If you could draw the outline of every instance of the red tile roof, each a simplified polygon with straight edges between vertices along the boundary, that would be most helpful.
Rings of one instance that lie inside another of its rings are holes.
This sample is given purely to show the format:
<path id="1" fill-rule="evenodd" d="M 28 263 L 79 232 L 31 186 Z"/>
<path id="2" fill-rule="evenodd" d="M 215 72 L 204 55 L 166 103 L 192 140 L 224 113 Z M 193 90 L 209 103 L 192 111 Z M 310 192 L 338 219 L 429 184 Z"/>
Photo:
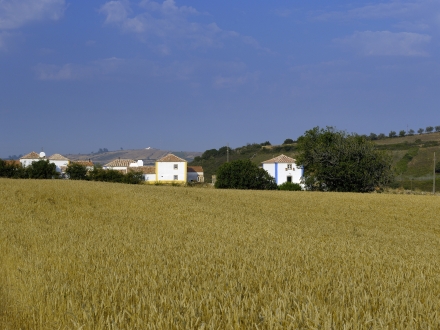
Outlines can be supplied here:
<path id="1" fill-rule="evenodd" d="M 68 161 L 69 159 L 59 154 L 54 154 L 52 155 L 47 159 L 52 160 L 61 160 L 66 161 L 66 160 Z"/>
<path id="2" fill-rule="evenodd" d="M 292 158 L 284 155 L 285 154 L 283 154 L 276 157 L 263 162 L 263 164 L 274 163 L 294 163 L 296 162 L 295 159 Z"/>
<path id="3" fill-rule="evenodd" d="M 129 170 L 132 171 L 140 171 L 144 174 L 155 174 L 155 166 L 141 166 L 137 167 L 130 167 Z"/>
<path id="4" fill-rule="evenodd" d="M 202 172 L 203 174 L 203 170 L 202 166 L 188 166 L 187 168 L 187 172 Z"/>
<path id="5" fill-rule="evenodd" d="M 37 153 L 33 151 L 32 152 L 26 155 L 21 157 L 20 159 L 40 159 L 40 155 Z"/>
<path id="6" fill-rule="evenodd" d="M 131 159 L 117 159 L 103 166 L 108 167 L 129 167 L 131 163 L 136 163 L 136 161 Z"/>
<path id="7" fill-rule="evenodd" d="M 176 156 L 172 154 L 169 154 L 157 160 L 157 162 L 185 162 L 187 161 L 183 159 Z"/>
<path id="8" fill-rule="evenodd" d="M 94 166 L 94 163 L 90 161 L 78 160 L 76 161 L 71 161 L 72 163 L 79 164 L 79 165 L 92 167 Z"/>

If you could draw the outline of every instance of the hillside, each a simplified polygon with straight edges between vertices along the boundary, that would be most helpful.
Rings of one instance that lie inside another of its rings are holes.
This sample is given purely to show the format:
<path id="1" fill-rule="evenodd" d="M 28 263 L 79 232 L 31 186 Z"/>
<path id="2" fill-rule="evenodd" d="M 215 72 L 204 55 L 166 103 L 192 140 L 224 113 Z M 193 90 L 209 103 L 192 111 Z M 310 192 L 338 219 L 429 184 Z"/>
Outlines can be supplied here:
<path id="1" fill-rule="evenodd" d="M 440 161 L 440 132 L 426 134 L 382 139 L 373 141 L 377 145 L 378 149 L 387 151 L 391 154 L 396 175 L 396 181 L 393 185 L 394 188 L 402 187 L 406 189 L 418 189 L 426 191 L 432 191 L 433 159 L 433 155 L 436 151 L 437 158 L 437 162 Z M 295 158 L 295 144 L 285 145 L 268 146 L 263 144 L 249 144 L 245 146 L 234 149 L 230 149 L 230 160 L 243 159 L 250 159 L 257 164 L 274 157 L 282 153 L 290 157 Z M 190 164 L 203 166 L 205 174 L 205 182 L 211 182 L 212 175 L 216 172 L 219 166 L 226 162 L 226 147 L 223 147 L 218 150 L 214 149 L 205 151 L 201 156 L 195 158 Z"/>
<path id="2" fill-rule="evenodd" d="M 65 154 L 66 157 L 72 160 L 89 160 L 89 159 L 95 163 L 98 163 L 103 165 L 115 159 L 119 158 L 124 159 L 143 160 L 145 165 L 153 165 L 156 160 L 164 156 L 169 153 L 172 153 L 179 157 L 183 158 L 189 162 L 193 161 L 195 157 L 199 156 L 203 153 L 199 152 L 177 151 L 170 151 L 157 149 L 153 148 L 147 149 L 136 149 L 120 150 L 103 152 L 86 154 Z"/>

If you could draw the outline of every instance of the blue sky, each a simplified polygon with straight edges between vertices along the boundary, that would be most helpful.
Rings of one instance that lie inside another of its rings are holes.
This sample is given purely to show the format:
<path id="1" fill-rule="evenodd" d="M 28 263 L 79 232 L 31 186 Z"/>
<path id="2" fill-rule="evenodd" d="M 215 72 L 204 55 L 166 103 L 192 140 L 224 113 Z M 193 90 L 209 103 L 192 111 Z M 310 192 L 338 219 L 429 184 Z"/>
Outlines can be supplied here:
<path id="1" fill-rule="evenodd" d="M 439 56 L 440 2 L 428 0 L 400 1 L 255 1 L 148 0 L 136 1 L 0 0 L 0 157 L 44 149 L 48 153 L 87 153 L 104 147 L 108 150 L 153 147 L 172 150 L 201 151 L 229 144 L 233 147 L 269 140 L 273 144 L 281 143 L 287 138 L 296 138 L 312 127 L 330 125 L 351 132 L 365 134 L 440 125 L 438 113 L 440 68 Z"/>

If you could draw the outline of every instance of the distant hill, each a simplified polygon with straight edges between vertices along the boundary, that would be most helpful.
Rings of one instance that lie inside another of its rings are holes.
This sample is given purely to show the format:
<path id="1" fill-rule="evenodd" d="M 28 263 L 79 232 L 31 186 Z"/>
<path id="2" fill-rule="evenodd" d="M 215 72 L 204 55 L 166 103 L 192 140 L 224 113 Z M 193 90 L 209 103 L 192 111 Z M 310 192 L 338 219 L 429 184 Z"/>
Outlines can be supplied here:
<path id="1" fill-rule="evenodd" d="M 388 138 L 373 141 L 379 149 L 389 152 L 393 159 L 393 165 L 396 175 L 396 181 L 393 185 L 394 188 L 402 187 L 406 189 L 419 189 L 425 191 L 432 191 L 433 159 L 433 154 L 436 152 L 438 163 L 440 160 L 440 132 L 430 133 L 419 134 L 411 136 Z M 296 149 L 295 151 L 296 143 L 285 145 L 276 145 L 272 146 L 254 143 L 234 149 L 229 150 L 229 160 L 244 159 L 251 159 L 255 164 L 260 164 L 264 161 L 279 155 L 284 154 L 295 159 Z M 218 150 L 212 149 L 205 151 L 202 155 L 195 158 L 189 165 L 200 165 L 204 167 L 205 182 L 211 182 L 212 176 L 222 164 L 226 162 L 226 147 L 223 147 Z M 440 180 L 437 184 L 440 191 Z"/>
<path id="2" fill-rule="evenodd" d="M 181 151 L 173 151 L 163 150 L 152 148 L 145 149 L 136 149 L 120 150 L 103 152 L 86 154 L 63 154 L 71 160 L 90 160 L 94 162 L 103 165 L 110 162 L 115 159 L 119 158 L 124 159 L 143 160 L 145 165 L 153 165 L 156 160 L 164 156 L 169 153 L 172 153 L 179 157 L 183 158 L 189 162 L 193 161 L 195 157 L 199 156 L 203 153 L 199 152 Z"/>

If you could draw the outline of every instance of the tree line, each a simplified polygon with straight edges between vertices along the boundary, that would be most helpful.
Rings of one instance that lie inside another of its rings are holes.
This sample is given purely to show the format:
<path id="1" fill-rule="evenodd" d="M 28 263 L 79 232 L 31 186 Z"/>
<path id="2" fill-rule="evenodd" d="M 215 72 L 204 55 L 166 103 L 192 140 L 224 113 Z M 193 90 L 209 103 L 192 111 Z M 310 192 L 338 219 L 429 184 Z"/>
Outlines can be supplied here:
<path id="1" fill-rule="evenodd" d="M 412 129 L 407 130 L 409 131 L 403 130 L 401 130 L 398 132 L 391 130 L 387 135 L 383 133 L 376 134 L 374 133 L 370 133 L 370 135 L 362 135 L 366 138 L 370 140 L 379 140 L 387 138 L 403 137 L 408 136 L 414 136 L 416 132 Z M 425 129 L 421 128 L 418 129 L 417 132 L 420 135 L 426 133 L 426 134 L 436 132 L 440 132 L 440 126 L 427 126 Z"/>
<path id="2" fill-rule="evenodd" d="M 91 181 L 110 182 L 132 184 L 139 184 L 144 181 L 142 172 L 137 171 L 131 171 L 124 174 L 119 171 L 110 169 L 104 169 L 100 166 L 96 165 L 90 172 L 84 165 L 76 163 L 71 163 L 67 166 L 65 179 L 66 178 L 73 180 L 84 180 Z M 56 171 L 56 165 L 46 160 L 33 161 L 31 165 L 24 167 L 19 163 L 14 161 L 7 161 L 0 159 L 0 177 L 20 179 L 59 179 L 64 177 L 60 173 Z"/>

